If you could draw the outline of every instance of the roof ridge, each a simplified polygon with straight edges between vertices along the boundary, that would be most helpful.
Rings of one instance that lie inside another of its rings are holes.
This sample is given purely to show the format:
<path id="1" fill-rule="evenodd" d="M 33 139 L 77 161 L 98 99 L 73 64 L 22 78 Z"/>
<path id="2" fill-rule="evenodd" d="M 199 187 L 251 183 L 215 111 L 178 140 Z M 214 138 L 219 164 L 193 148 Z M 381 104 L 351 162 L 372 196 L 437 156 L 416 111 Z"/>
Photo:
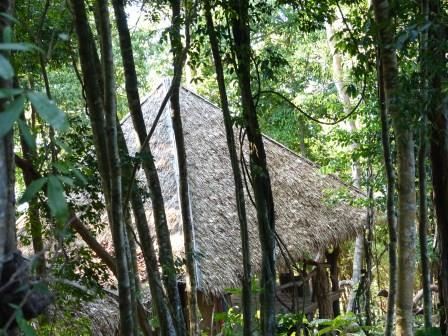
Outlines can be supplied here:
<path id="1" fill-rule="evenodd" d="M 318 169 L 322 169 L 322 166 L 309 159 L 302 156 L 297 153 L 284 145 L 263 133 L 262 134 L 263 138 L 264 138 L 280 147 L 301 160 L 313 167 Z M 359 194 L 365 195 L 365 193 L 360 189 L 356 187 L 351 184 L 344 181 L 336 175 L 332 173 L 325 175 L 330 177 L 349 188 L 356 192 L 361 193 Z M 201 99 L 210 105 L 222 111 L 222 108 L 217 105 L 201 95 L 189 88 L 185 87 L 181 85 L 181 88 L 191 94 Z"/>
<path id="2" fill-rule="evenodd" d="M 148 99 L 154 95 L 160 88 L 164 83 L 164 79 L 163 79 L 156 85 L 157 86 L 153 89 L 140 100 L 140 104 L 141 106 L 146 103 Z M 124 122 L 131 117 L 131 113 L 129 112 L 119 121 L 120 125 L 123 125 Z"/>

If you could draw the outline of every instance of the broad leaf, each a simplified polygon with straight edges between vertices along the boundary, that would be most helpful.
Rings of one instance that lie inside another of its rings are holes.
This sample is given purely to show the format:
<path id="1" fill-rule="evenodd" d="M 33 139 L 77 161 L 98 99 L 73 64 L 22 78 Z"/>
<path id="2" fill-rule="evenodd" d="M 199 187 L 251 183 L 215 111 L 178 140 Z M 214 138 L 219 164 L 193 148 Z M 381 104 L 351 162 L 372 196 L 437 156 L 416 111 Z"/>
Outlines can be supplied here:
<path id="1" fill-rule="evenodd" d="M 70 185 L 69 186 L 73 187 L 74 185 L 73 179 L 67 176 L 61 175 L 57 175 L 58 178 L 61 182 L 62 183 L 66 185 Z"/>
<path id="2" fill-rule="evenodd" d="M 25 101 L 24 97 L 20 96 L 13 101 L 8 105 L 4 111 L 0 112 L 0 138 L 2 137 L 10 131 L 12 127 L 14 122 L 19 118 L 22 112 Z"/>
<path id="3" fill-rule="evenodd" d="M 60 222 L 64 221 L 68 214 L 68 207 L 66 201 L 62 184 L 59 179 L 55 176 L 49 176 L 48 179 L 47 189 L 48 205 L 51 211 L 51 214 Z"/>
<path id="4" fill-rule="evenodd" d="M 36 147 L 36 143 L 34 135 L 31 132 L 26 122 L 20 119 L 18 119 L 18 125 L 22 136 L 25 142 L 33 152 L 35 151 Z"/>
<path id="5" fill-rule="evenodd" d="M 12 39 L 12 31 L 11 26 L 8 26 L 4 28 L 3 33 L 3 41 L 6 43 L 10 43 Z"/>
<path id="6" fill-rule="evenodd" d="M 0 43 L 0 50 L 5 51 L 29 51 L 35 49 L 37 49 L 38 48 L 29 43 Z"/>
<path id="7" fill-rule="evenodd" d="M 39 115 L 54 128 L 62 131 L 67 128 L 67 122 L 65 114 L 56 106 L 54 102 L 48 99 L 43 93 L 37 92 L 28 92 L 27 95 L 32 104 L 35 108 Z"/>
<path id="8" fill-rule="evenodd" d="M 24 318 L 23 312 L 21 307 L 17 305 L 10 304 L 15 310 L 15 319 L 20 330 L 25 336 L 33 336 L 37 335 L 35 331 L 32 326 L 28 324 L 28 323 Z"/>
<path id="9" fill-rule="evenodd" d="M 9 14 L 5 13 L 0 13 L 0 17 L 2 17 L 15 23 L 19 23 L 19 22 L 16 18 Z"/>
<path id="10" fill-rule="evenodd" d="M 23 93 L 23 89 L 1 88 L 3 89 L 0 89 L 0 99 L 3 99 L 19 95 L 19 94 Z"/>
<path id="11" fill-rule="evenodd" d="M 1 54 L 0 55 L 0 77 L 1 77 L 6 80 L 11 79 L 14 75 L 14 71 L 8 59 Z"/>
<path id="12" fill-rule="evenodd" d="M 76 184 L 83 186 L 87 184 L 87 181 L 83 174 L 81 173 L 79 169 L 75 168 L 74 167 L 73 172 L 72 170 L 73 174 L 76 178 L 76 182 L 79 182 Z"/>
<path id="13" fill-rule="evenodd" d="M 24 193 L 19 201 L 19 203 L 23 203 L 28 202 L 33 199 L 35 195 L 39 192 L 47 181 L 47 177 L 43 177 L 32 182 L 26 189 Z"/>

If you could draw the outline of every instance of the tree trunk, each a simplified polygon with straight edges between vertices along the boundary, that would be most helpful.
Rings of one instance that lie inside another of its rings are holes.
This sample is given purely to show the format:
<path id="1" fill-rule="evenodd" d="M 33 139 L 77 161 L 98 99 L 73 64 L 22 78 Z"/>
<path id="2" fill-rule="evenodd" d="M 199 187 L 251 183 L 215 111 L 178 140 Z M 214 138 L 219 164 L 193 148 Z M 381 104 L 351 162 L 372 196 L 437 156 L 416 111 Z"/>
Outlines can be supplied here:
<path id="1" fill-rule="evenodd" d="M 378 62 L 378 98 L 380 111 L 381 129 L 382 144 L 383 150 L 385 170 L 387 182 L 386 208 L 389 240 L 388 248 L 389 264 L 389 289 L 387 303 L 387 310 L 385 332 L 385 336 L 392 336 L 394 323 L 395 311 L 395 304 L 397 280 L 397 243 L 396 220 L 394 195 L 395 185 L 395 177 L 391 154 L 391 149 L 389 133 L 390 127 L 385 105 L 385 100 L 382 68 L 380 59 L 378 54 L 377 64 Z"/>
<path id="2" fill-rule="evenodd" d="M 326 30 L 327 40 L 332 58 L 333 78 L 338 94 L 340 102 L 343 106 L 344 113 L 346 114 L 350 113 L 352 106 L 349 96 L 344 86 L 344 73 L 342 63 L 342 55 L 336 50 L 335 43 L 333 39 L 334 31 L 333 27 L 331 23 L 326 23 Z M 353 256 L 352 287 L 347 305 L 347 311 L 351 312 L 355 309 L 354 305 L 361 274 L 362 263 L 364 251 L 364 233 L 359 233 L 356 238 Z M 352 161 L 352 180 L 355 187 L 360 188 L 360 183 L 361 171 L 357 161 Z M 351 133 L 356 132 L 357 128 L 355 122 L 350 119 L 347 123 L 349 129 Z M 357 143 L 352 143 L 352 149 L 355 150 L 357 146 Z"/>
<path id="3" fill-rule="evenodd" d="M 161 334 L 165 336 L 174 335 L 173 325 L 168 305 L 166 305 L 158 264 L 157 258 L 146 215 L 144 205 L 137 186 L 130 181 L 132 167 L 128 164 L 124 164 L 123 169 L 123 187 L 125 191 L 131 188 L 130 201 L 140 242 L 141 250 L 144 258 L 145 264 L 153 306 L 154 306 L 159 320 Z M 118 141 L 122 157 L 126 157 L 129 155 L 128 150 L 122 130 L 120 125 L 117 125 Z"/>
<path id="4" fill-rule="evenodd" d="M 339 292 L 340 287 L 339 286 L 339 272 L 338 261 L 340 253 L 340 247 L 334 247 L 332 252 L 326 252 L 326 259 L 330 266 L 330 271 L 331 291 L 334 292 Z M 339 297 L 332 303 L 333 309 L 333 316 L 336 317 L 341 314 L 340 303 Z"/>
<path id="5" fill-rule="evenodd" d="M 42 234 L 42 223 L 40 217 L 39 208 L 39 204 L 37 198 L 33 198 L 33 199 L 29 201 L 28 214 L 28 218 L 30 226 L 33 249 L 34 252 L 37 257 L 37 263 L 36 268 L 37 274 L 42 275 L 46 274 L 46 264 L 44 250 L 44 244 Z M 20 133 L 20 140 L 23 156 L 27 160 L 32 163 L 35 158 L 35 156 L 24 139 L 22 133 Z M 33 181 L 33 177 L 25 171 L 27 170 L 22 170 L 23 179 L 27 188 Z M 26 122 L 23 114 L 21 119 Z M 31 112 L 35 114 L 35 111 Z M 31 108 L 34 110 L 34 107 Z"/>
<path id="6" fill-rule="evenodd" d="M 421 78 L 421 89 L 423 96 L 423 104 L 420 131 L 420 145 L 418 155 L 418 169 L 419 191 L 419 225 L 418 229 L 419 237 L 421 266 L 423 293 L 424 321 L 425 328 L 432 328 L 432 317 L 431 286 L 430 263 L 428 255 L 428 245 L 427 241 L 428 223 L 427 203 L 426 170 L 426 160 L 428 152 L 427 135 L 427 116 L 428 88 L 429 63 L 428 44 L 428 33 L 423 33 L 420 39 Z M 429 16 L 429 5 L 427 0 L 422 0 L 420 4 L 421 15 L 424 17 L 425 22 L 428 22 Z"/>
<path id="7" fill-rule="evenodd" d="M 219 48 L 219 44 L 214 27 L 209 0 L 205 0 L 204 3 L 207 26 L 214 62 L 221 103 L 226 134 L 227 145 L 231 162 L 235 186 L 235 195 L 241 236 L 243 269 L 242 290 L 242 306 L 244 326 L 244 335 L 250 335 L 252 329 L 251 290 L 251 269 L 250 250 L 246 211 L 245 205 L 244 190 L 235 142 L 233 128 L 226 90 L 223 67 Z"/>
<path id="8" fill-rule="evenodd" d="M 316 269 L 316 273 L 314 279 L 313 290 L 316 296 L 318 306 L 319 314 L 319 319 L 330 319 L 334 317 L 333 312 L 333 307 L 330 298 L 330 291 L 328 275 L 327 271 L 323 263 L 318 262 Z"/>
<path id="9" fill-rule="evenodd" d="M 381 70 L 383 74 L 386 109 L 392 120 L 396 141 L 398 165 L 398 205 L 399 209 L 398 224 L 398 248 L 397 291 L 397 314 L 396 335 L 412 335 L 413 318 L 412 307 L 413 286 L 415 275 L 415 218 L 416 214 L 414 142 L 413 135 L 404 111 L 400 111 L 398 81 L 398 69 L 396 53 L 394 46 L 394 29 L 388 0 L 374 0 L 373 4 L 379 35 L 380 58 L 382 66 Z"/>
<path id="10" fill-rule="evenodd" d="M 373 313 L 371 307 L 372 300 L 371 297 L 372 270 L 373 266 L 372 259 L 372 243 L 374 239 L 373 237 L 374 215 L 374 199 L 373 195 L 372 174 L 372 168 L 369 163 L 369 167 L 367 169 L 367 188 L 368 204 L 366 208 L 367 212 L 367 220 L 366 231 L 364 237 L 365 265 L 366 272 L 365 273 L 364 298 L 365 298 L 364 312 L 365 316 L 365 324 L 368 328 L 372 326 L 373 317 Z M 371 334 L 367 332 L 368 335 Z"/>
<path id="11" fill-rule="evenodd" d="M 102 99 L 103 95 L 100 85 L 101 80 L 95 64 L 95 52 L 86 14 L 84 0 L 71 0 L 75 23 L 76 32 L 78 37 L 80 57 L 85 87 L 90 120 L 92 127 L 99 171 L 101 176 L 113 241 L 116 256 L 117 274 L 119 293 L 120 321 L 120 330 L 122 335 L 135 335 L 135 328 L 132 313 L 128 263 L 126 253 L 122 205 L 121 180 L 121 170 L 117 144 L 116 125 L 115 85 L 113 75 L 113 63 L 110 34 L 110 28 L 107 4 L 104 0 L 98 0 L 100 10 L 101 28 L 100 26 L 104 79 L 104 106 Z"/>
<path id="12" fill-rule="evenodd" d="M 446 68 L 447 61 L 445 56 L 448 51 L 446 46 L 439 41 L 446 41 L 448 34 L 448 28 L 446 25 L 446 17 L 442 17 L 444 13 L 441 7 L 442 5 L 439 0 L 429 0 L 429 11 L 430 15 L 429 20 L 432 24 L 429 33 L 428 43 L 429 47 L 430 62 L 430 76 L 429 81 L 431 96 L 430 94 L 429 111 L 428 116 L 430 123 L 430 156 L 432 167 L 432 181 L 434 193 L 434 202 L 436 213 L 439 254 L 440 261 L 438 278 L 439 280 L 439 295 L 441 298 L 441 327 L 443 335 L 448 335 L 448 205 L 448 101 L 447 94 L 443 90 L 443 83 L 447 81 Z"/>
<path id="13" fill-rule="evenodd" d="M 260 283 L 261 287 L 260 300 L 260 321 L 261 335 L 274 335 L 276 330 L 275 315 L 275 284 L 276 280 L 275 251 L 275 226 L 274 205 L 269 174 L 267 166 L 266 157 L 261 133 L 257 118 L 256 110 L 251 90 L 250 64 L 251 52 L 249 21 L 248 11 L 249 5 L 248 0 L 235 0 L 230 3 L 234 12 L 232 19 L 232 28 L 235 52 L 238 63 L 237 72 L 244 120 L 249 142 L 250 171 L 252 178 L 257 217 L 262 259 Z"/>
<path id="14" fill-rule="evenodd" d="M 3 264 L 9 254 L 17 250 L 17 245 L 15 223 L 15 174 L 14 155 L 13 130 L 11 129 L 7 134 L 0 138 L 0 262 L 0 279 L 2 279 Z M 3 33 L 6 28 L 10 26 L 9 20 L 3 15 L 0 19 L 0 41 L 3 41 Z M 0 4 L 0 14 L 10 15 L 11 7 L 11 1 L 2 1 Z M 12 81 L 0 79 L 0 88 L 5 89 L 12 88 Z M 6 100 L 2 99 L 0 102 L 0 113 L 2 113 L 6 105 Z M 5 53 L 1 53 L 7 57 Z"/>
<path id="15" fill-rule="evenodd" d="M 172 249 L 162 193 L 153 157 L 148 144 L 141 149 L 142 153 L 146 154 L 142 164 L 146 177 L 150 191 L 154 220 L 159 248 L 159 258 L 162 269 L 164 282 L 169 302 L 175 313 L 174 321 L 177 332 L 181 335 L 185 334 L 185 326 L 181 302 L 177 284 L 177 280 Z M 125 77 L 125 84 L 128 104 L 134 127 L 136 131 L 140 144 L 144 142 L 147 136 L 140 100 L 131 39 L 127 22 L 124 4 L 123 0 L 113 0 L 116 22 L 120 40 L 120 49 L 122 58 Z"/>
<path id="16" fill-rule="evenodd" d="M 199 324 L 197 294 L 197 271 L 194 236 L 194 225 L 192 221 L 191 214 L 189 191 L 186 153 L 182 125 L 179 95 L 181 80 L 181 75 L 173 77 L 173 91 L 170 99 L 172 115 L 172 124 L 176 146 L 178 170 L 178 183 L 182 221 L 183 225 L 184 243 L 187 273 L 187 287 L 189 322 L 190 335 L 194 336 L 199 335 Z M 181 36 L 180 32 L 181 24 L 181 5 L 180 0 L 171 0 L 172 17 L 170 38 L 174 62 L 173 61 L 174 74 L 181 74 L 183 66 L 183 57 Z"/>
<path id="17" fill-rule="evenodd" d="M 114 66 L 110 22 L 107 0 L 97 0 L 98 11 L 100 22 L 100 32 L 102 63 L 104 90 L 104 107 L 106 134 L 108 164 L 110 183 L 110 195 L 111 217 L 108 218 L 111 223 L 112 238 L 114 245 L 118 274 L 119 305 L 120 311 L 120 329 L 122 335 L 136 335 L 135 319 L 133 314 L 134 310 L 132 303 L 131 277 L 129 261 L 129 248 L 125 229 L 125 225 L 123 211 L 123 199 L 121 175 L 121 163 L 118 149 L 117 132 L 117 113 L 116 106 Z"/>

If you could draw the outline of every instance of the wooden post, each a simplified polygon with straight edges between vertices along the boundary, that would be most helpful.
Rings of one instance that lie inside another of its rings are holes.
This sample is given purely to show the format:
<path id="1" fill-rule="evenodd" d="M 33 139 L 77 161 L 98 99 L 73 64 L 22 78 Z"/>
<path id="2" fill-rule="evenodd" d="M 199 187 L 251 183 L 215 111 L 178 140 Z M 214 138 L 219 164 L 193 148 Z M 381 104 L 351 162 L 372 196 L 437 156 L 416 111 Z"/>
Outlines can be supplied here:
<path id="1" fill-rule="evenodd" d="M 331 291 L 339 293 L 339 271 L 338 262 L 340 251 L 340 247 L 334 247 L 331 252 L 327 251 L 326 255 L 327 261 L 330 266 L 330 271 Z M 337 299 L 332 302 L 333 310 L 333 314 L 335 317 L 341 314 L 339 295 Z"/>
<path id="2" fill-rule="evenodd" d="M 319 319 L 333 318 L 333 310 L 332 303 L 330 297 L 330 288 L 328 276 L 327 271 L 324 263 L 318 263 L 316 267 L 316 274 L 314 278 L 313 288 L 317 302 L 318 306 L 319 314 Z"/>

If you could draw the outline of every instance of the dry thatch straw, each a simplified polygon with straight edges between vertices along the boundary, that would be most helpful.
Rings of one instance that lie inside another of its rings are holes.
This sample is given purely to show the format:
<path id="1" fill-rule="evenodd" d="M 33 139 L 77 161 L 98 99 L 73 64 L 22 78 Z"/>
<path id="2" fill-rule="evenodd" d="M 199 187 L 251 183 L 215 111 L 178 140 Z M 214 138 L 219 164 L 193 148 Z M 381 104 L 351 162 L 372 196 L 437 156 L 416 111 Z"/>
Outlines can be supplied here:
<path id="1" fill-rule="evenodd" d="M 242 273 L 240 234 L 234 195 L 234 186 L 221 109 L 189 90 L 181 88 L 180 97 L 187 158 L 191 207 L 200 287 L 205 293 L 218 294 L 231 287 L 239 287 Z M 364 211 L 340 200 L 331 205 L 328 201 L 327 191 L 345 189 L 350 198 L 360 198 L 362 194 L 333 176 L 323 175 L 315 164 L 297 155 L 272 139 L 265 137 L 265 145 L 274 196 L 277 232 L 288 248 L 292 256 L 298 260 L 306 258 L 355 236 L 364 224 Z M 178 194 L 176 152 L 169 105 L 163 113 L 150 143 L 160 178 L 171 235 L 174 252 L 181 257 L 183 251 L 183 239 Z M 168 88 L 168 83 L 163 83 L 145 99 L 142 105 L 146 127 L 150 128 Z M 260 253 L 255 211 L 251 203 L 247 201 L 253 269 L 256 273 L 260 268 Z M 131 119 L 127 116 L 122 124 L 131 156 L 140 149 Z M 147 200 L 147 211 L 153 227 L 151 207 Z M 283 267 L 283 260 L 278 252 L 278 266 Z M 140 171 L 137 176 L 140 181 L 145 181 Z"/>

